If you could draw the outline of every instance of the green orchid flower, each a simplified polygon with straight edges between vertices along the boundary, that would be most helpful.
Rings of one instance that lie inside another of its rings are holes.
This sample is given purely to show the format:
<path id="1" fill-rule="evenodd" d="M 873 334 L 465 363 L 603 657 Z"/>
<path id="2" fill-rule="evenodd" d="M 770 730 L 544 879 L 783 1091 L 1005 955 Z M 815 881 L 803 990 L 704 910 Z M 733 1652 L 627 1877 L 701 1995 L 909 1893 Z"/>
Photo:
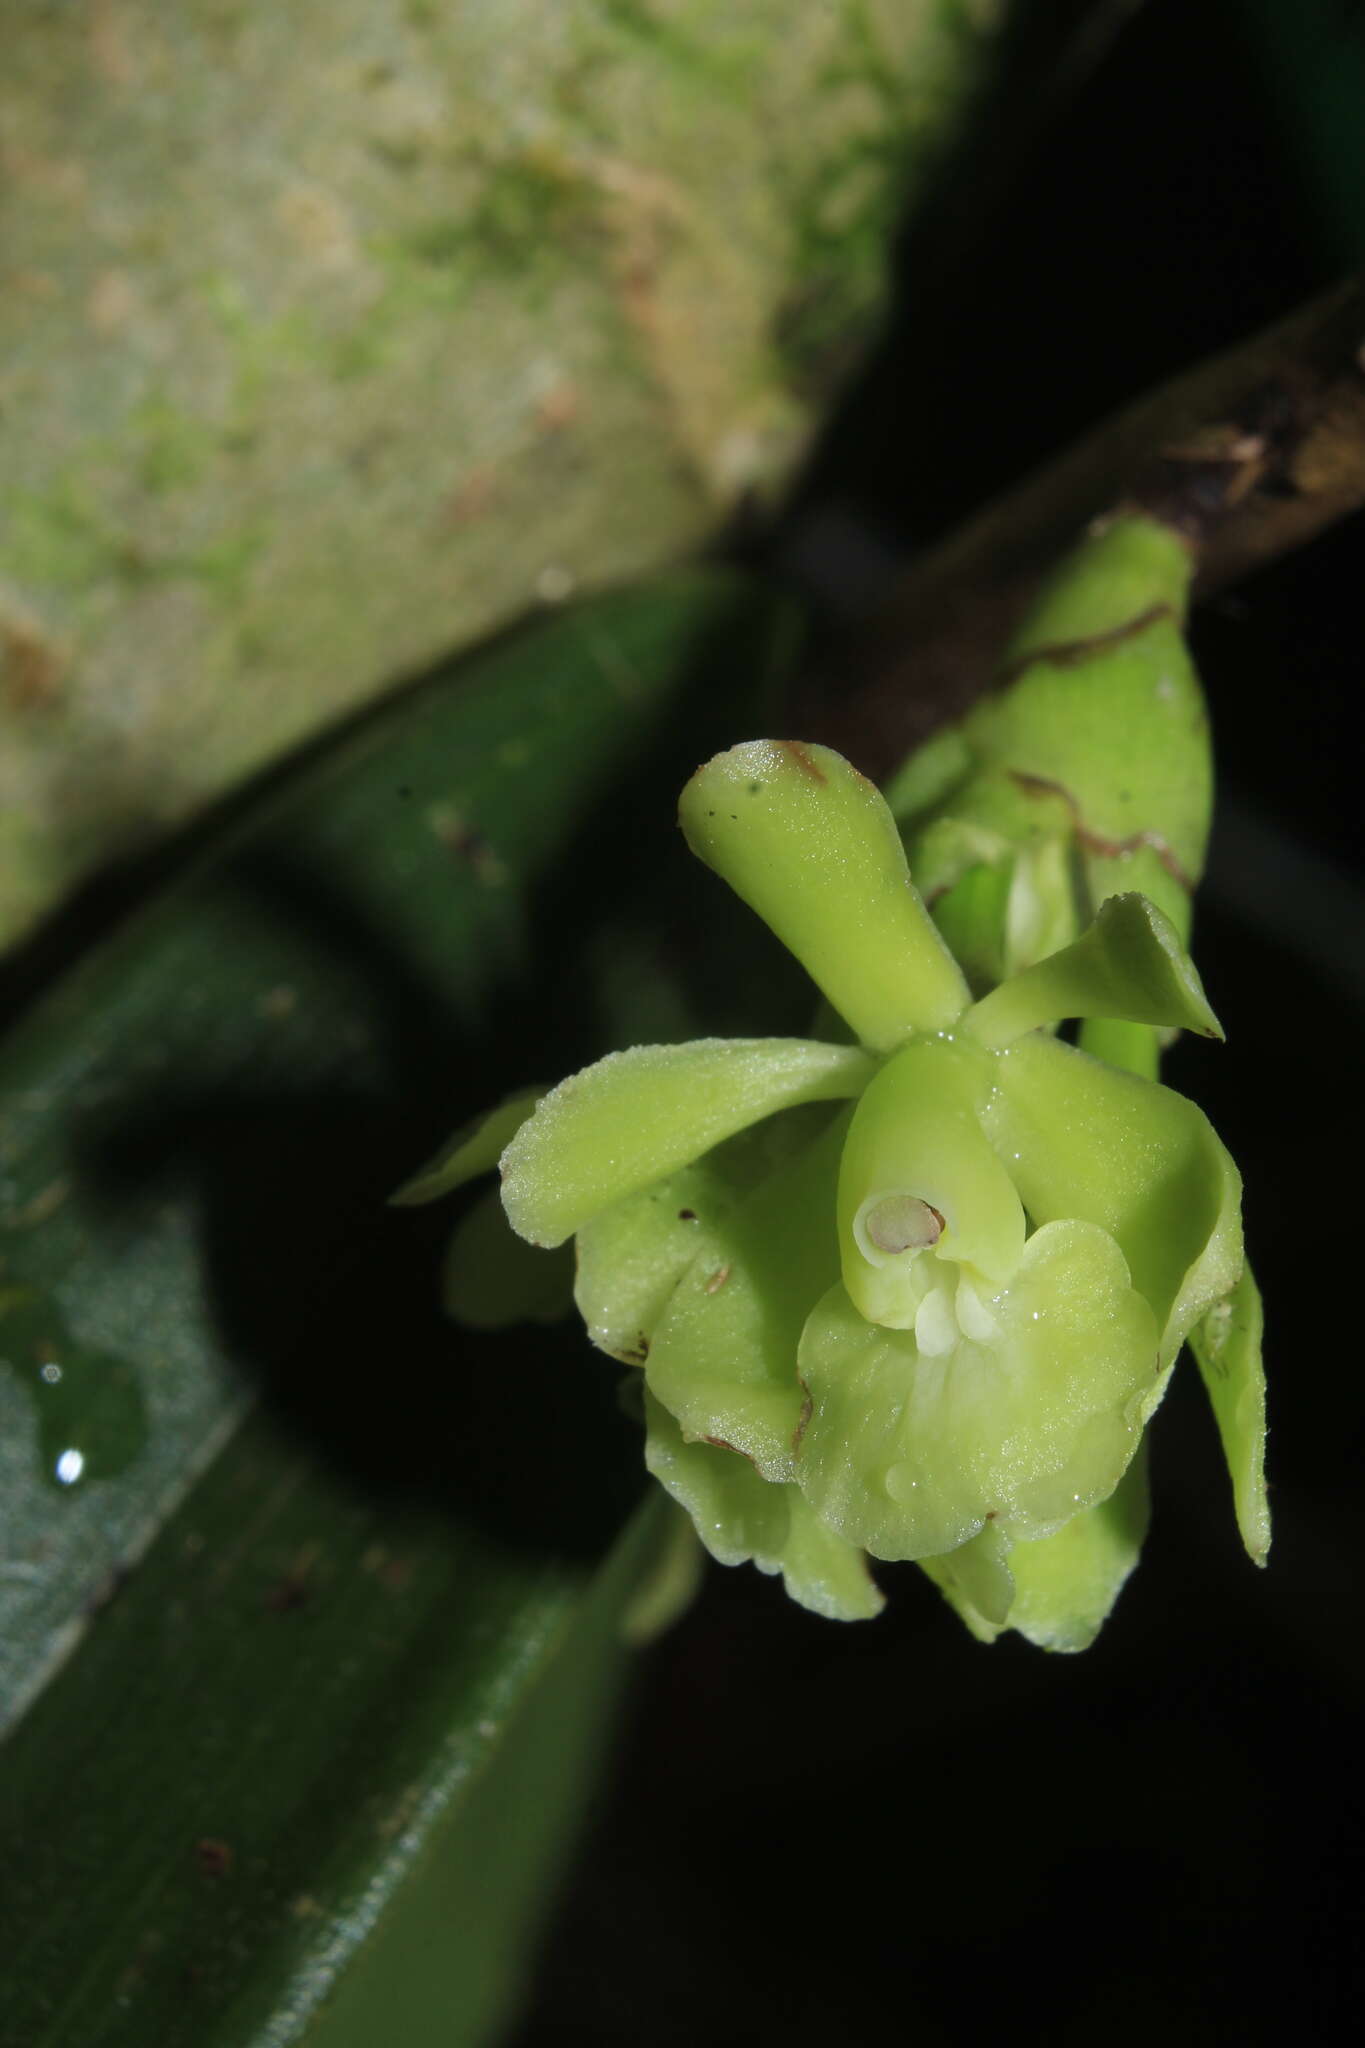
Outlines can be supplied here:
<path id="1" fill-rule="evenodd" d="M 617 1051 L 542 1095 L 514 1099 L 455 1142 L 399 1198 L 428 1200 L 499 1160 L 504 1215 L 526 1245 L 575 1248 L 574 1296 L 594 1343 L 642 1372 L 648 1467 L 684 1507 L 713 1556 L 781 1573 L 794 1598 L 831 1618 L 866 1618 L 882 1605 L 867 1559 L 919 1562 L 982 1638 L 1010 1625 L 1050 1648 L 1079 1648 L 1092 1639 L 1135 1560 L 1145 1523 L 1142 1440 L 1184 1341 L 1195 1334 L 1231 1470 L 1243 1539 L 1258 1560 L 1267 1547 L 1257 1306 L 1242 1250 L 1237 1170 L 1200 1110 L 1175 1092 L 1059 1040 L 1056 1026 L 1080 1018 L 1222 1036 L 1172 919 L 1142 892 L 1110 894 L 1080 934 L 976 994 L 912 883 L 900 834 L 884 798 L 837 754 L 819 746 L 758 740 L 717 756 L 684 789 L 679 816 L 691 849 L 733 887 L 800 961 L 847 1032 L 840 1040 L 718 1039 Z"/>

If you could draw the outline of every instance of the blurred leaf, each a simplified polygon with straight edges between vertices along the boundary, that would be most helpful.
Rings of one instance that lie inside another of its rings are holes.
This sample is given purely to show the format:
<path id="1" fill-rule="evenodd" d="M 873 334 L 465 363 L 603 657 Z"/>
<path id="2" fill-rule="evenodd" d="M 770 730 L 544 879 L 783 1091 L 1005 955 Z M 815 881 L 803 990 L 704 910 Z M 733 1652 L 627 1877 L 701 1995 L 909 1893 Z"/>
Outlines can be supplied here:
<path id="1" fill-rule="evenodd" d="M 430 1993 L 441 2042 L 474 2041 L 513 1988 L 514 1948 L 583 1790 L 610 1682 L 612 1614 L 633 1592 L 639 1557 L 628 1546 L 591 1594 L 592 1571 L 639 1488 L 639 1441 L 616 1409 L 611 1380 L 569 1328 L 494 1341 L 454 1334 L 439 1313 L 442 1213 L 389 1210 L 385 1198 L 444 1130 L 525 1077 L 630 1034 L 631 1021 L 584 969 L 585 935 L 602 918 L 650 935 L 649 969 L 687 1014 L 686 976 L 657 912 L 646 928 L 629 902 L 643 871 L 618 846 L 655 842 L 671 795 L 723 719 L 738 717 L 788 637 L 777 614 L 730 578 L 696 575 L 573 610 L 407 697 L 273 796 L 223 850 L 92 956 L 25 1017 L 0 1052 L 0 1537 L 0 1702 L 19 1722 L 0 1767 L 7 1858 L 0 2038 L 28 2043 L 274 2043 L 296 2039 L 335 1988 L 338 2029 L 395 1981 L 381 1961 L 440 1928 Z M 353 1991 L 343 1967 L 373 1932 L 382 1942 Z"/>

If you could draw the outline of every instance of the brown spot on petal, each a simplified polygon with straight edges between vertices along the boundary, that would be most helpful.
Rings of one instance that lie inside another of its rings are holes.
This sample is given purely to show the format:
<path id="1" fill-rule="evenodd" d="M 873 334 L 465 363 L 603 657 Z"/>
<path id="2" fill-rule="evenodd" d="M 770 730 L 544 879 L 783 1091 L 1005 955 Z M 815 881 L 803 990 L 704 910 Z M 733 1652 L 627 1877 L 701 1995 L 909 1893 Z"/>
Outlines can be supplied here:
<path id="1" fill-rule="evenodd" d="M 708 1435 L 703 1437 L 702 1441 L 715 1448 L 728 1450 L 742 1457 L 753 1466 L 754 1461 L 750 1454 L 743 1451 L 737 1446 L 722 1437 Z"/>
<path id="2" fill-rule="evenodd" d="M 825 773 L 813 756 L 807 746 L 802 743 L 791 741 L 780 742 L 781 751 L 788 755 L 797 767 L 819 784 L 824 785 L 827 780 Z"/>

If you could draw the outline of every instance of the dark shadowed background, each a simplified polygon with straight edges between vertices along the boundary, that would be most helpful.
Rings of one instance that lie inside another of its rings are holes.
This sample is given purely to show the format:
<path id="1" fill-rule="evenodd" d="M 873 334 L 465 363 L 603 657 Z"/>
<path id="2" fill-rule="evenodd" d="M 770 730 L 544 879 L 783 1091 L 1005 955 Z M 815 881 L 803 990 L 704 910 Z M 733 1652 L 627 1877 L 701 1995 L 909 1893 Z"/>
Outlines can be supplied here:
<path id="1" fill-rule="evenodd" d="M 1359 518 L 1201 612 L 1194 627 L 1220 758 L 1220 806 L 1194 947 L 1229 1044 L 1179 1048 L 1167 1074 L 1205 1105 L 1244 1170 L 1249 1243 L 1267 1298 L 1275 1549 L 1263 1575 L 1240 1555 L 1214 1432 L 1193 1372 L 1179 1374 L 1154 1433 L 1154 1518 L 1145 1558 L 1098 1645 L 1080 1659 L 1050 1658 L 1012 1637 L 980 1649 L 910 1566 L 883 1571 L 889 1610 L 874 1624 L 840 1628 L 806 1616 L 753 1571 L 712 1571 L 702 1601 L 646 1658 L 629 1704 L 620 1757 L 550 1931 L 516 2048 L 566 2041 L 807 2043 L 882 2038 L 965 2045 L 1000 2034 L 1078 2044 L 1336 2039 L 1361 2000 L 1364 1793 L 1359 1753 L 1365 1674 L 1358 1517 L 1365 1502 L 1359 1319 L 1359 1051 L 1365 994 L 1355 698 L 1364 656 L 1365 531 Z M 830 435 L 766 560 L 821 601 L 832 628 L 876 597 L 891 564 L 1134 394 L 1291 309 L 1365 251 L 1365 15 L 1345 0 L 1285 8 L 1153 0 L 993 192 L 947 185 L 905 236 L 900 315 Z"/>

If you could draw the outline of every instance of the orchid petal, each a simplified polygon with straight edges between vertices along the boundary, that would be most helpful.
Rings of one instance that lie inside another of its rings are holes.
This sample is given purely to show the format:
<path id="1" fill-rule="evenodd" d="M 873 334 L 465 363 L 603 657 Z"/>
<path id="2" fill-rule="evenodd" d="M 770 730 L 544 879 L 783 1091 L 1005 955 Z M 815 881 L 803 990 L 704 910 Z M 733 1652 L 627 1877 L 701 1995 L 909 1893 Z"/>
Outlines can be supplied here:
<path id="1" fill-rule="evenodd" d="M 833 1196 L 849 1117 L 844 1113 L 749 1196 L 708 1227 L 706 1243 L 679 1282 L 651 1340 L 646 1371 L 650 1392 L 670 1410 L 688 1438 L 722 1443 L 743 1454 L 768 1481 L 788 1481 L 795 1475 L 794 1442 L 803 1414 L 803 1393 L 797 1373 L 797 1350 L 807 1313 L 839 1274 Z"/>
<path id="2" fill-rule="evenodd" d="M 1011 1545 L 993 1524 L 957 1552 L 919 1562 L 975 1636 L 990 1643 L 1008 1626 L 1041 1648 L 1059 1652 L 1080 1652 L 1092 1644 L 1137 1562 L 1149 1519 L 1145 1439 L 1112 1496 L 1078 1513 L 1052 1536 Z M 1011 1599 L 1002 1607 L 1001 1595 L 1007 1581 Z"/>
<path id="3" fill-rule="evenodd" d="M 688 1442 L 668 1410 L 646 1393 L 646 1464 L 651 1472 L 688 1511 L 706 1548 L 724 1565 L 753 1561 L 763 1573 L 781 1573 L 789 1596 L 825 1618 L 841 1620 L 869 1619 L 885 1604 L 868 1571 L 865 1556 L 814 1516 L 796 1485 L 768 1483 L 739 1453 L 700 1442 Z"/>
<path id="4" fill-rule="evenodd" d="M 1262 1302 L 1249 1266 L 1244 1266 L 1240 1280 L 1227 1298 L 1214 1304 L 1188 1334 L 1214 1412 L 1232 1482 L 1239 1531 L 1251 1561 L 1264 1566 L 1271 1539 L 1270 1517 L 1264 1470 L 1265 1419 L 1265 1382 L 1261 1356 Z"/>
<path id="5" fill-rule="evenodd" d="M 996 1087 L 982 1121 L 1035 1223 L 1076 1216 L 1098 1225 L 1116 1239 L 1131 1270 L 1133 1284 L 1151 1305 L 1157 1319 L 1163 1368 L 1169 1368 L 1194 1323 L 1233 1288 L 1242 1270 L 1239 1174 L 1206 1118 L 1190 1101 L 1158 1083 L 1119 1070 L 1043 1035 L 1031 1035 L 998 1056 Z"/>
<path id="6" fill-rule="evenodd" d="M 1016 862 L 1009 856 L 992 861 L 974 860 L 932 903 L 933 919 L 959 963 L 972 991 L 987 991 L 1004 979 L 1008 971 L 1005 947 L 1007 919 Z"/>
<path id="7" fill-rule="evenodd" d="M 1083 1021 L 1077 1035 L 1077 1045 L 1081 1051 L 1144 1078 L 1155 1081 L 1159 1078 L 1160 1048 L 1158 1033 L 1153 1027 L 1121 1020 L 1092 1018 Z"/>
<path id="8" fill-rule="evenodd" d="M 977 1639 L 992 1643 L 1008 1624 L 1015 1596 L 1015 1584 L 1011 1566 L 1012 1545 L 996 1523 L 988 1523 L 976 1536 L 945 1555 L 919 1559 L 920 1567 L 936 1585 Z"/>
<path id="9" fill-rule="evenodd" d="M 389 1199 L 393 1206 L 417 1206 L 436 1200 L 482 1174 L 493 1170 L 508 1143 L 530 1116 L 546 1091 L 540 1088 L 521 1091 L 461 1127 L 420 1170 L 405 1182 Z"/>
<path id="10" fill-rule="evenodd" d="M 962 1028 L 988 1047 L 1000 1050 L 1037 1027 L 1070 1018 L 1102 1018 L 1186 1028 L 1214 1038 L 1223 1035 L 1204 993 L 1200 978 L 1169 919 L 1142 895 L 1111 896 L 1079 939 L 1007 980 L 975 1004 L 962 1020 Z"/>
<path id="11" fill-rule="evenodd" d="M 721 753 L 696 773 L 683 791 L 679 816 L 689 846 L 757 912 L 801 963 L 866 1046 L 886 1051 L 916 1032 L 933 1032 L 951 1025 L 969 1001 L 967 983 L 912 885 L 896 823 L 879 791 L 828 747 L 758 740 Z"/>
<path id="12" fill-rule="evenodd" d="M 560 1084 L 545 1097 L 502 1154 L 503 1202 L 514 1230 L 535 1244 L 557 1245 L 612 1204 L 669 1175 L 740 1130 L 786 1107 L 857 1095 L 875 1066 L 862 1050 L 793 1039 L 712 1039 L 680 1045 L 646 1046 L 612 1054 Z"/>
<path id="13" fill-rule="evenodd" d="M 778 1173 L 830 1121 L 830 1107 L 819 1103 L 784 1112 L 742 1132 L 689 1165 L 599 1213 L 577 1233 L 574 1297 L 590 1338 L 598 1348 L 628 1364 L 643 1365 L 677 1284 L 695 1260 L 712 1272 L 725 1263 L 720 1228 L 736 1206 L 771 1174 Z"/>
<path id="14" fill-rule="evenodd" d="M 1112 1495 L 1077 1515 L 1051 1537 L 1016 1544 L 1010 1560 L 1016 1587 L 1016 1601 L 1009 1618 L 1011 1627 L 1041 1648 L 1074 1654 L 1091 1646 L 1138 1561 L 1150 1518 L 1145 1436 L 1137 1453 Z"/>

